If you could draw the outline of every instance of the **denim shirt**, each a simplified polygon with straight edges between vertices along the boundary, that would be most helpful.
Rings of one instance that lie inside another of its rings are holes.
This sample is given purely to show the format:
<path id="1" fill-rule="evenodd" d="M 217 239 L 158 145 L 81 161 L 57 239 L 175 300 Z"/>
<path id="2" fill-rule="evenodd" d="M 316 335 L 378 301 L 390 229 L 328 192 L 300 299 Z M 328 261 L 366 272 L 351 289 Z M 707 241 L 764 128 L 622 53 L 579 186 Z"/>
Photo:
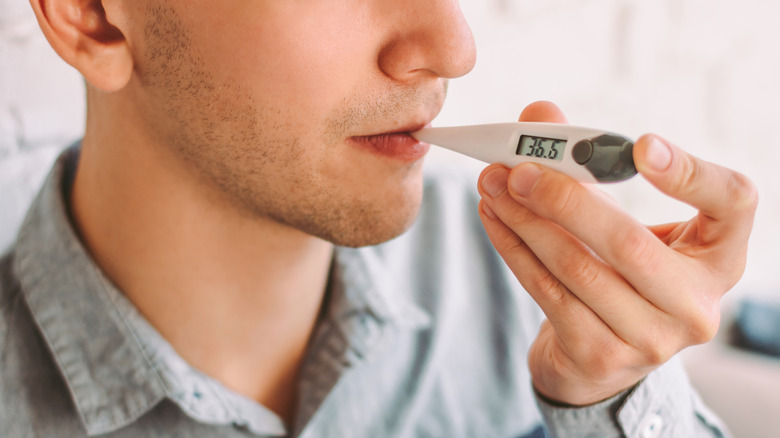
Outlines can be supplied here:
<path id="1" fill-rule="evenodd" d="M 0 261 L 0 437 L 69 437 L 92 436 L 129 437 L 539 437 L 543 436 L 650 437 L 724 436 L 726 430 L 698 399 L 676 359 L 656 370 L 631 390 L 595 405 L 577 409 L 552 406 L 535 397 L 526 363 L 528 350 L 544 317 L 491 246 L 476 213 L 477 198 L 473 180 L 445 168 L 428 168 L 421 216 L 407 233 L 385 244 L 357 249 L 338 248 L 335 252 L 326 308 L 314 331 L 299 375 L 296 414 L 287 426 L 271 410 L 227 388 L 187 363 L 104 275 L 81 244 L 68 218 L 66 198 L 80 154 L 77 145 L 62 154 L 32 205 L 14 246 Z"/>

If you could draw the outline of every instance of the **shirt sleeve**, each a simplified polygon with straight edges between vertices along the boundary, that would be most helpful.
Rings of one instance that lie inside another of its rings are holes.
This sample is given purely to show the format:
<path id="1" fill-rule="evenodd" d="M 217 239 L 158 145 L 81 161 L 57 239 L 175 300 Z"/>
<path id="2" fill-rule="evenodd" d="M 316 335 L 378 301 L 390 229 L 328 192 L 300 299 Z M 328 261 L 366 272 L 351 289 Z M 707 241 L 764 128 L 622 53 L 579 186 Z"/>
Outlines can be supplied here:
<path id="1" fill-rule="evenodd" d="M 536 399 L 544 420 L 547 436 L 552 438 L 593 437 L 607 438 L 616 437 L 642 438 L 691 437 L 731 437 L 730 433 L 720 419 L 705 406 L 690 384 L 679 359 L 674 358 L 666 364 L 651 373 L 633 388 L 601 402 L 584 407 L 562 407 L 551 404 L 537 395 Z"/>

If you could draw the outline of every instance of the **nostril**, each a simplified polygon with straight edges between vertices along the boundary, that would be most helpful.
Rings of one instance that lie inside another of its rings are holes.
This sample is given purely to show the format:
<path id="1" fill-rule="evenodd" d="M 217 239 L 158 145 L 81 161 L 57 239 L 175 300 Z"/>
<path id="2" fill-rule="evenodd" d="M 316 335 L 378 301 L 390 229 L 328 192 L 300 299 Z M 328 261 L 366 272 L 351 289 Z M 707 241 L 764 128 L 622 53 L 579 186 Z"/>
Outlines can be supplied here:
<path id="1" fill-rule="evenodd" d="M 465 75 L 473 69 L 476 62 L 476 44 L 472 33 L 458 6 L 452 2 L 443 2 L 433 1 L 424 13 L 417 12 L 415 16 L 402 15 L 404 22 L 400 28 L 405 29 L 388 41 L 380 51 L 378 63 L 382 71 L 388 76 L 396 80 L 405 81 L 421 75 L 429 75 L 442 78 L 455 78 Z M 441 2 L 446 5 L 437 7 Z"/>

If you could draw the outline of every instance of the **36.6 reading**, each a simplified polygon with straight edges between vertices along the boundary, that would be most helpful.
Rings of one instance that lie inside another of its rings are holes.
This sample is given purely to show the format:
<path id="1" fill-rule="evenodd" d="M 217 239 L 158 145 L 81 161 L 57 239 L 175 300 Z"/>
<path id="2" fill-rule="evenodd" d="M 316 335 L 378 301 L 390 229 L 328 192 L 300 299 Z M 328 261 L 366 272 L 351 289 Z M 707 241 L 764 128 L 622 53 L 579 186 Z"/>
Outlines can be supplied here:
<path id="1" fill-rule="evenodd" d="M 565 147 L 567 141 L 558 139 L 523 135 L 520 138 L 516 154 L 560 161 L 564 157 L 562 153 Z"/>

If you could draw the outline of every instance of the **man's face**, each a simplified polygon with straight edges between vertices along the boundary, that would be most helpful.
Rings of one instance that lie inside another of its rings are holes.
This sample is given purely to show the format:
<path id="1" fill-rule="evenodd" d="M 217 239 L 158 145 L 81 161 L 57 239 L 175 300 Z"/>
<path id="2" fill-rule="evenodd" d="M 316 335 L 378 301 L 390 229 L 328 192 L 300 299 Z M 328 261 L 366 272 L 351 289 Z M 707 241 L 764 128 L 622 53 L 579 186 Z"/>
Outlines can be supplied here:
<path id="1" fill-rule="evenodd" d="M 270 220 L 342 245 L 359 246 L 385 241 L 404 231 L 413 221 L 420 203 L 422 157 L 428 148 L 402 133 L 424 127 L 439 111 L 445 98 L 446 78 L 464 75 L 474 66 L 474 43 L 455 0 L 223 0 L 194 2 L 150 0 L 129 5 L 140 19 L 132 49 L 137 60 L 133 99 L 150 138 L 168 148 L 174 164 L 182 164 L 232 208 L 259 220 Z"/>

